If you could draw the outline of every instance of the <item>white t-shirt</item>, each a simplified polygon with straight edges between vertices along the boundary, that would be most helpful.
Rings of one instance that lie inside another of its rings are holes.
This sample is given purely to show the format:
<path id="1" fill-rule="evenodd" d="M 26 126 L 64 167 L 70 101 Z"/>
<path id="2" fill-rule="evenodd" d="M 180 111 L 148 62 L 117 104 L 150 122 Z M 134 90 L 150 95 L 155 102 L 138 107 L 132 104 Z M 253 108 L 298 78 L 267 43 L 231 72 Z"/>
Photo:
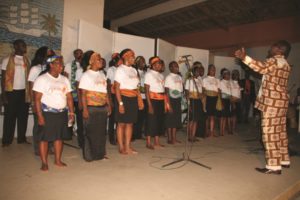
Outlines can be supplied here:
<path id="1" fill-rule="evenodd" d="M 65 66 L 64 70 L 68 75 L 68 79 L 71 80 L 72 65 L 73 62 L 69 62 L 71 63 L 67 63 Z M 77 65 L 76 71 L 81 68 L 80 64 L 77 60 L 76 63 L 76 67 Z"/>
<path id="2" fill-rule="evenodd" d="M 197 88 L 195 86 L 193 79 L 190 79 L 186 80 L 185 85 L 185 90 L 188 90 L 190 92 L 197 92 L 202 93 L 202 87 L 203 87 L 202 83 L 198 78 L 194 78 Z M 197 90 L 198 87 L 198 92 Z"/>
<path id="3" fill-rule="evenodd" d="M 78 82 L 79 82 L 81 78 L 83 73 L 83 69 L 81 67 L 77 69 L 76 72 L 75 80 Z"/>
<path id="4" fill-rule="evenodd" d="M 37 78 L 34 83 L 33 87 L 33 91 L 39 92 L 43 94 L 41 100 L 42 103 L 52 108 L 58 109 L 62 109 L 66 107 L 67 105 L 67 101 L 66 94 L 72 91 L 70 83 L 67 77 L 60 75 L 56 78 L 49 74 L 50 73 L 45 73 Z"/>
<path id="5" fill-rule="evenodd" d="M 129 90 L 137 89 L 139 82 L 139 78 L 138 78 L 136 69 L 135 69 L 132 67 L 127 66 L 122 64 L 116 70 L 114 81 L 117 81 L 120 85 L 120 89 L 131 89 Z"/>
<path id="6" fill-rule="evenodd" d="M 231 95 L 239 99 L 241 98 L 241 89 L 238 83 L 238 81 L 234 80 L 233 80 L 229 83 L 231 83 Z"/>
<path id="7" fill-rule="evenodd" d="M 26 82 L 25 74 L 24 63 L 23 56 L 15 55 L 14 57 L 15 67 L 15 71 L 13 85 L 13 89 L 16 90 L 21 90 L 25 89 L 25 80 Z M 2 70 L 6 71 L 7 66 L 9 61 L 9 57 L 3 59 L 2 64 Z"/>
<path id="8" fill-rule="evenodd" d="M 170 73 L 165 79 L 165 88 L 168 88 L 169 90 L 169 95 L 173 98 L 177 98 L 181 97 L 183 90 L 183 81 L 181 76 L 177 74 L 173 73 Z"/>
<path id="9" fill-rule="evenodd" d="M 85 90 L 98 92 L 107 93 L 107 83 L 105 75 L 102 70 L 100 71 L 86 70 L 88 71 L 84 72 L 80 80 L 79 84 L 79 88 Z"/>
<path id="10" fill-rule="evenodd" d="M 220 80 L 216 78 L 211 76 L 208 76 L 204 78 L 203 81 L 203 86 L 206 90 L 218 92 L 218 90 L 220 86 Z"/>
<path id="11" fill-rule="evenodd" d="M 28 81 L 30 82 L 34 82 L 36 79 L 45 68 L 47 66 L 39 64 L 38 65 L 32 66 L 29 73 L 28 77 Z"/>
<path id="12" fill-rule="evenodd" d="M 225 97 L 227 94 L 227 96 L 231 96 L 231 85 L 229 80 L 222 79 L 220 82 L 220 88 L 222 95 L 222 97 Z"/>
<path id="13" fill-rule="evenodd" d="M 107 73 L 107 79 L 109 79 L 112 85 L 114 83 L 115 73 L 117 68 L 114 66 L 112 66 L 108 68 Z"/>
<path id="14" fill-rule="evenodd" d="M 160 93 L 164 93 L 164 77 L 161 73 L 150 69 L 150 70 L 146 72 L 145 76 L 145 80 L 144 84 L 146 84 L 150 86 L 149 91 L 150 89 L 150 92 Z"/>

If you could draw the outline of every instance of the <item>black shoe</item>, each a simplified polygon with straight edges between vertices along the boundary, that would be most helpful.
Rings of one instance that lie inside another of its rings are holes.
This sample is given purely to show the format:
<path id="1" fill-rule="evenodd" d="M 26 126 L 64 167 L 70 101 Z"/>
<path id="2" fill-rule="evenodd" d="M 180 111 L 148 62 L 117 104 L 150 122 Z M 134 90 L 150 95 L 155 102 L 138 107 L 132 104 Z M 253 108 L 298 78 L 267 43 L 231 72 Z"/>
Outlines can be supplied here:
<path id="1" fill-rule="evenodd" d="M 286 165 L 280 165 L 284 168 L 290 168 L 290 165 L 288 164 Z"/>
<path id="2" fill-rule="evenodd" d="M 268 174 L 282 175 L 281 174 L 281 170 L 272 170 L 265 168 L 255 168 L 255 170 L 261 173 Z"/>

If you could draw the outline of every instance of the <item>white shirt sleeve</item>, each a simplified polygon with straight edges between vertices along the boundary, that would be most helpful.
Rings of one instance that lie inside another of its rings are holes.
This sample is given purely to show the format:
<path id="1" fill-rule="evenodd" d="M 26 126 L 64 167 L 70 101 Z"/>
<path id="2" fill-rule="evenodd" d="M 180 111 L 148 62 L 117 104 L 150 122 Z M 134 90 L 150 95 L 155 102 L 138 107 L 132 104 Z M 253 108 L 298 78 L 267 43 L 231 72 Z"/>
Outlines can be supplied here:
<path id="1" fill-rule="evenodd" d="M 9 59 L 9 57 L 5 58 L 2 60 L 2 67 L 1 65 L 2 70 L 4 70 L 5 72 Z"/>
<path id="2" fill-rule="evenodd" d="M 32 67 L 31 67 L 28 77 L 28 81 L 30 82 L 34 82 L 39 75 L 39 73 L 42 71 L 37 68 L 41 66 L 34 66 Z"/>
<path id="3" fill-rule="evenodd" d="M 88 90 L 89 89 L 88 85 L 89 87 L 88 78 L 88 77 L 86 73 L 82 73 L 84 74 L 82 75 L 80 81 L 79 82 L 79 86 L 77 86 L 81 89 L 83 89 Z"/>
<path id="4" fill-rule="evenodd" d="M 152 78 L 150 77 L 152 77 L 150 73 L 151 72 L 147 72 L 145 75 L 145 79 L 144 84 L 150 85 L 150 84 L 152 80 Z"/>
<path id="5" fill-rule="evenodd" d="M 82 68 L 78 68 L 76 71 L 75 79 L 78 83 L 79 82 L 81 78 L 83 73 L 83 69 Z"/>
<path id="6" fill-rule="evenodd" d="M 168 88 L 172 87 L 172 81 L 171 76 L 168 75 L 165 80 L 165 82 L 164 87 Z"/>

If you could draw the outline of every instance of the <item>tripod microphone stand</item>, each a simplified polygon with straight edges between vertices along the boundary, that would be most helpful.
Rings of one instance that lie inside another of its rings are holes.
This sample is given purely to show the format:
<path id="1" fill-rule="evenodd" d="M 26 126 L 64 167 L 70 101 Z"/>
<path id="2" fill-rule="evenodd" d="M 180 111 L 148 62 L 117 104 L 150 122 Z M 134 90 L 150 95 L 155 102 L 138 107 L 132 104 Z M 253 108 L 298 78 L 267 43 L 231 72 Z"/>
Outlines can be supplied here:
<path id="1" fill-rule="evenodd" d="M 162 168 L 178 163 L 183 161 L 187 162 L 191 162 L 195 164 L 203 167 L 207 169 L 211 170 L 212 168 L 206 165 L 196 161 L 190 158 L 191 150 L 189 153 L 187 152 L 188 140 L 188 135 L 190 131 L 189 129 L 189 125 L 187 125 L 186 132 L 185 148 L 185 152 L 182 153 L 182 157 L 176 160 L 166 164 L 162 165 Z M 188 70 L 188 73 L 190 73 L 190 67 L 189 63 L 188 58 L 190 55 L 186 55 L 188 56 L 181 56 L 186 59 L 184 61 Z M 189 124 L 190 110 L 190 101 L 191 100 L 187 99 L 187 116 L 188 122 Z M 198 94 L 199 94 L 199 91 L 195 81 L 194 77 L 192 77 L 193 83 L 196 89 Z M 191 83 L 189 82 L 189 88 L 191 87 Z M 192 146 L 193 144 L 195 142 L 192 142 Z M 189 81 L 191 80 L 187 80 Z"/>

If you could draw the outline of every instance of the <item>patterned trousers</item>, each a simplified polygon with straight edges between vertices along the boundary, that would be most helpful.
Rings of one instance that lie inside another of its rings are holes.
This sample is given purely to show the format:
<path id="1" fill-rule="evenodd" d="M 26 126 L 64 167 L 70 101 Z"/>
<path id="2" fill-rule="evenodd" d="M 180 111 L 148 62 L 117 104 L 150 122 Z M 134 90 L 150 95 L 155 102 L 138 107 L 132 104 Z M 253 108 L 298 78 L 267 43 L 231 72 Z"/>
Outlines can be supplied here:
<path id="1" fill-rule="evenodd" d="M 286 127 L 286 117 L 287 109 L 280 109 L 280 112 L 274 113 L 262 112 L 262 140 L 264 144 L 265 148 L 266 168 L 272 170 L 280 170 L 282 165 L 290 165 L 290 160 L 288 152 L 288 143 Z"/>

